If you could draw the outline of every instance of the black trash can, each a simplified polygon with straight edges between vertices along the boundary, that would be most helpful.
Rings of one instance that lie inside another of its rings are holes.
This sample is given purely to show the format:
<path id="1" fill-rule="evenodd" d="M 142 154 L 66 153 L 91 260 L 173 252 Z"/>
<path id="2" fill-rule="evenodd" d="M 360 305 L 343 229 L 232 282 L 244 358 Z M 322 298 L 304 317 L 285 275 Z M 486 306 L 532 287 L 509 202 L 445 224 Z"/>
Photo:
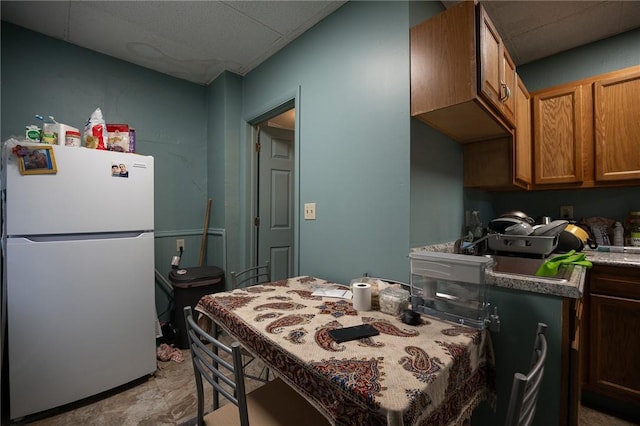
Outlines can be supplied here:
<path id="1" fill-rule="evenodd" d="M 174 309 L 172 321 L 177 330 L 177 337 L 176 346 L 182 349 L 188 348 L 188 338 L 186 332 L 183 309 L 187 306 L 195 307 L 200 299 L 205 295 L 224 291 L 224 271 L 216 266 L 205 266 L 203 267 L 196 267 L 175 269 L 170 271 L 169 278 L 173 286 L 174 298 Z"/>

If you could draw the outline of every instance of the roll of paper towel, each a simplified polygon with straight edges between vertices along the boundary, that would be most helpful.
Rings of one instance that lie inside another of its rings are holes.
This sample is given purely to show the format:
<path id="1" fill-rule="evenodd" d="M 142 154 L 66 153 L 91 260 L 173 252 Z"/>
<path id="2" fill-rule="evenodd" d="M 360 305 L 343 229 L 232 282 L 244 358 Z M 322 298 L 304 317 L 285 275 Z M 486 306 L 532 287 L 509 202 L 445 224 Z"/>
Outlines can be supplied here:
<path id="1" fill-rule="evenodd" d="M 367 283 L 358 282 L 353 284 L 353 306 L 355 310 L 362 311 L 366 311 L 371 310 L 371 285 Z"/>

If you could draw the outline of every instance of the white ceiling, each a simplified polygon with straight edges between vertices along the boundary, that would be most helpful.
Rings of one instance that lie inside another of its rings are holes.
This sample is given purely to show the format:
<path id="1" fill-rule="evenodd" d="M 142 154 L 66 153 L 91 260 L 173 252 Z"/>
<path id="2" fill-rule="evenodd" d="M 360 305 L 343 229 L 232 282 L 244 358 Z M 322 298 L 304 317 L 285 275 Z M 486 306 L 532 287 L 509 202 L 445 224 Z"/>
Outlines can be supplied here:
<path id="1" fill-rule="evenodd" d="M 99 52 L 182 79 L 207 85 L 225 70 L 244 75 L 341 6 L 346 1 L 237 1 L 8 1 L 1 1 L 2 20 Z M 640 1 L 482 1 L 517 65 L 521 65 L 556 53 L 640 27 Z M 442 2 L 447 8 L 458 2 L 454 0 Z"/>
<path id="2" fill-rule="evenodd" d="M 1 16 L 3 20 L 55 38 L 179 78 L 205 85 L 210 83 L 225 70 L 244 75 L 341 6 L 346 1 L 220 1 L 208 0 L 204 1 L 1 1 Z"/>

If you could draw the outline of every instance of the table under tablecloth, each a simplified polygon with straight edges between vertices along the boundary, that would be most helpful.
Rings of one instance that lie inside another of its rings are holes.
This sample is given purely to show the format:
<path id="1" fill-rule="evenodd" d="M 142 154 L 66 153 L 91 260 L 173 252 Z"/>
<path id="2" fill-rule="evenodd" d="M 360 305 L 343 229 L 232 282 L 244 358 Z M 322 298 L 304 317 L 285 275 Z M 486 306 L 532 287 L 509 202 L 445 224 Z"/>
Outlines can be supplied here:
<path id="1" fill-rule="evenodd" d="M 344 287 L 339 284 L 307 276 L 303 276 L 231 291 L 206 295 L 200 300 L 195 309 L 219 325 L 317 407 L 336 425 L 372 426 L 381 425 L 457 425 L 468 419 L 472 411 L 482 400 L 495 398 L 493 356 L 489 333 L 471 328 L 423 316 L 421 325 L 407 325 L 394 316 L 378 311 L 356 311 L 350 300 L 313 296 L 316 287 Z M 337 344 L 328 334 L 331 329 L 369 323 L 380 332 L 377 336 Z"/>

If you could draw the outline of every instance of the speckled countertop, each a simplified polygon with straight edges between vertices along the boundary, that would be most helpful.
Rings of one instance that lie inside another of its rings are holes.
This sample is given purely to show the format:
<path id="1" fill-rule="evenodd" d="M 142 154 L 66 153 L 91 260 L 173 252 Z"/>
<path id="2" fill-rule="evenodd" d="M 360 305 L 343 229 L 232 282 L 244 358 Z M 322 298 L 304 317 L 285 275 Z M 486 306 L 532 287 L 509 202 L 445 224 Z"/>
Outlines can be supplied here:
<path id="1" fill-rule="evenodd" d="M 566 280 L 553 279 L 495 272 L 490 267 L 486 272 L 485 279 L 488 284 L 506 288 L 569 298 L 582 298 L 587 268 L 580 266 L 575 266 L 570 278 Z M 621 253 L 599 252 L 591 250 L 585 250 L 586 257 L 595 265 L 599 264 L 626 267 L 640 268 L 640 254 L 630 253 Z M 412 251 L 426 251 L 446 253 L 453 253 L 453 243 L 446 243 L 414 248 Z"/>
<path id="2" fill-rule="evenodd" d="M 602 252 L 591 250 L 583 250 L 588 260 L 595 264 L 637 268 L 640 268 L 640 253 L 624 253 Z"/>

